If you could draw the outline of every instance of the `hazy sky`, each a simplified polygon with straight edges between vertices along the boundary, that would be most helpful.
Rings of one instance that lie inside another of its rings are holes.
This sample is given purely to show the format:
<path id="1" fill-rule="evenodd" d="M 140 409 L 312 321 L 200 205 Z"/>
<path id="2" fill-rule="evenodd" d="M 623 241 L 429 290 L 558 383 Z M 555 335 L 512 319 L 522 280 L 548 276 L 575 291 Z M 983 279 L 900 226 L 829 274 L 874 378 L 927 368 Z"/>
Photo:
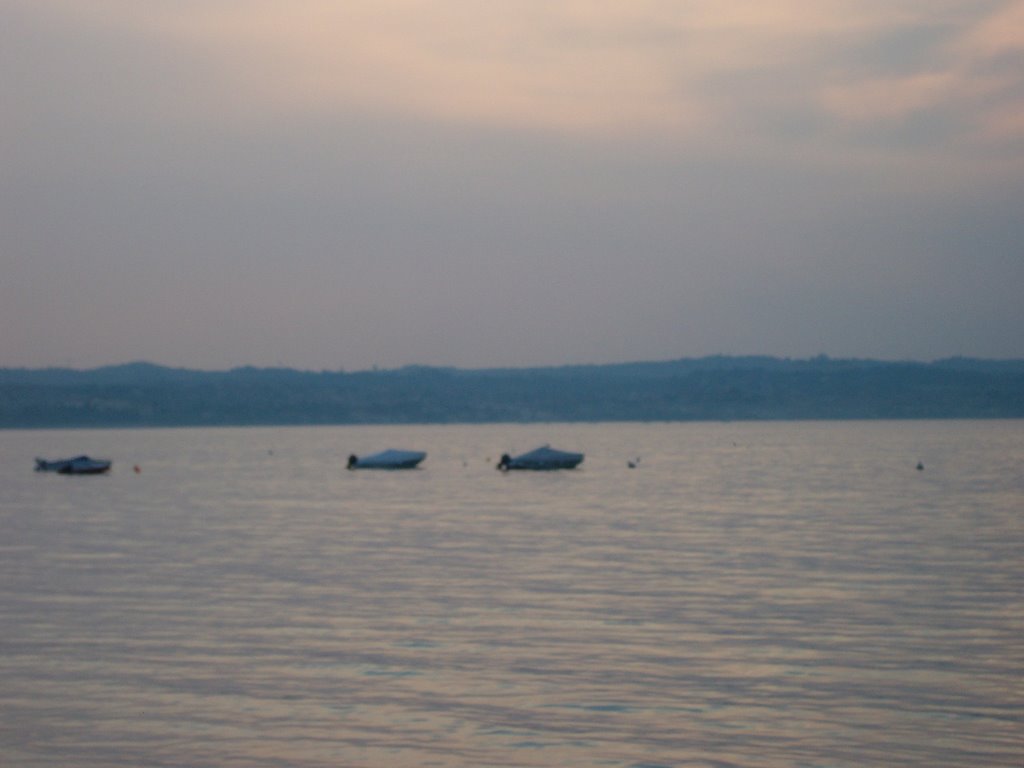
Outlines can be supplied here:
<path id="1" fill-rule="evenodd" d="M 1024 0 L 237 0 L 0 0 L 0 366 L 92 366 L 138 360 L 214 370 L 249 364 L 349 370 L 417 364 L 485 367 L 665 359 L 719 353 L 929 359 L 954 355 L 1024 358 Z"/>

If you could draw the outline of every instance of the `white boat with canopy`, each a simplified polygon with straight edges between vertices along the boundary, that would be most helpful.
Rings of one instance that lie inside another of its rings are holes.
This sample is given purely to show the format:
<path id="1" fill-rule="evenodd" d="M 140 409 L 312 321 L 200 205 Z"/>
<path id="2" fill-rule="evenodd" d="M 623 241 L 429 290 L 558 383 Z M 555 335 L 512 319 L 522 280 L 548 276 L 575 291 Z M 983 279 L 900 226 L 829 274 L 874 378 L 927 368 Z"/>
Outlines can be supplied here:
<path id="1" fill-rule="evenodd" d="M 53 472 L 68 475 L 79 475 L 102 474 L 108 472 L 113 464 L 110 460 L 100 459 L 93 459 L 85 455 L 81 455 L 72 458 L 52 460 L 36 458 L 36 472 Z"/>
<path id="2" fill-rule="evenodd" d="M 584 454 L 559 450 L 546 445 L 514 457 L 504 454 L 496 467 L 502 471 L 512 470 L 545 470 L 572 469 L 578 466 L 584 459 Z"/>
<path id="3" fill-rule="evenodd" d="M 411 469 L 416 467 L 427 457 L 425 452 L 392 449 L 388 449 L 378 453 L 361 457 L 354 454 L 349 456 L 347 469 Z"/>

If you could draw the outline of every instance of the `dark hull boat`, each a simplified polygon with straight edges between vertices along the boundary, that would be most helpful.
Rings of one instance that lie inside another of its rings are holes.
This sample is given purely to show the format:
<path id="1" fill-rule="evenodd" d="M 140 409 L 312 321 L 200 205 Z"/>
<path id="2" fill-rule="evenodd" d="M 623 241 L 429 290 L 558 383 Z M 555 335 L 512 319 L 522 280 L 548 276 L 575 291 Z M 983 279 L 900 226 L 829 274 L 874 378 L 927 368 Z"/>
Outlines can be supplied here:
<path id="1" fill-rule="evenodd" d="M 350 455 L 347 466 L 348 469 L 409 469 L 416 468 L 426 457 L 426 452 L 389 449 L 378 453 L 362 457 Z"/>
<path id="2" fill-rule="evenodd" d="M 497 468 L 504 471 L 511 470 L 547 470 L 572 469 L 578 466 L 584 459 L 584 454 L 558 450 L 547 446 L 543 446 L 532 451 L 512 457 L 507 454 L 502 456 Z"/>
<path id="3" fill-rule="evenodd" d="M 45 472 L 53 472 L 66 475 L 85 475 L 102 474 L 108 472 L 112 466 L 112 462 L 108 460 L 99 460 L 84 455 L 71 458 L 54 460 L 36 459 L 36 471 Z"/>

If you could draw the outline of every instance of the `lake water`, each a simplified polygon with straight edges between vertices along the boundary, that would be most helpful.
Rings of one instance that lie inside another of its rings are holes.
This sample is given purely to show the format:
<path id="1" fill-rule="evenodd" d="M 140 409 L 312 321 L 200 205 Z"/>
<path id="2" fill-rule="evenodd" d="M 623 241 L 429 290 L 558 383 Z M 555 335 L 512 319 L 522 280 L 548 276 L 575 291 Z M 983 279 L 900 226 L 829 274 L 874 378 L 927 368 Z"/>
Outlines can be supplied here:
<path id="1" fill-rule="evenodd" d="M 824 767 L 961 766 L 1021 768 L 1024 763 L 1024 422 L 924 422 L 518 425 L 0 432 L 0 765 L 9 766 L 253 767 L 388 766 Z M 500 455 L 547 444 L 588 454 L 578 471 L 502 474 L 493 468 Z M 346 456 L 388 447 L 428 450 L 422 469 L 403 472 L 346 472 Z M 32 472 L 33 458 L 77 453 L 115 459 L 110 476 L 66 477 Z"/>

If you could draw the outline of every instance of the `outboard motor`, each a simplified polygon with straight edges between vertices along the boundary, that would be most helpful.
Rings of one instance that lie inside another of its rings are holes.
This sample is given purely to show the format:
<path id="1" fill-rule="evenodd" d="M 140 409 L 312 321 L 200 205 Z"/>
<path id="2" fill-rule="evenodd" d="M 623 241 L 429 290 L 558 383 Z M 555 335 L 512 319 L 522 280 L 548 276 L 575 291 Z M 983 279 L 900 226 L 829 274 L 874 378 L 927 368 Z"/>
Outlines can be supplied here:
<path id="1" fill-rule="evenodd" d="M 502 471 L 508 471 L 511 459 L 508 453 L 504 453 L 500 458 L 499 462 L 496 466 L 496 468 Z"/>
<path id="2" fill-rule="evenodd" d="M 353 454 L 348 457 L 347 469 L 353 469 L 357 463 L 358 459 L 356 455 Z"/>

